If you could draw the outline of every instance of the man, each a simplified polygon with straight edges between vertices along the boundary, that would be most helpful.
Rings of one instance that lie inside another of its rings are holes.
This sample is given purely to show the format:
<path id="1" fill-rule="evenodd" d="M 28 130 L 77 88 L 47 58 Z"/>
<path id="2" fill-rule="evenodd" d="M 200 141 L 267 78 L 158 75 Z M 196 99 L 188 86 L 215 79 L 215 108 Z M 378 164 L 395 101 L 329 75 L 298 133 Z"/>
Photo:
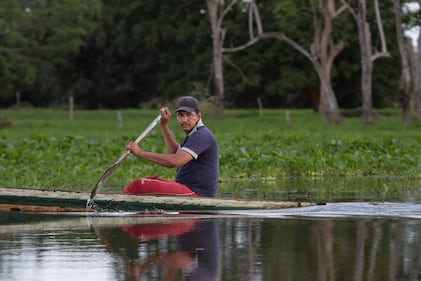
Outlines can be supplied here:
<path id="1" fill-rule="evenodd" d="M 162 117 L 160 123 L 162 133 L 168 153 L 164 154 L 154 153 L 145 151 L 139 148 L 137 144 L 133 142 L 127 144 L 126 149 L 131 151 L 136 156 L 158 164 L 165 167 L 177 167 L 176 182 L 156 177 L 151 177 L 141 178 L 134 181 L 128 186 L 123 189 L 123 193 L 134 194 L 179 195 L 192 196 L 216 197 L 217 193 L 219 173 L 219 169 L 218 148 L 216 140 L 213 134 L 203 123 L 198 101 L 194 97 L 186 96 L 180 99 L 176 110 L 177 120 L 179 125 L 186 135 L 184 140 L 180 145 L 175 139 L 168 126 L 168 122 L 171 118 L 171 114 L 168 108 L 164 107 L 160 110 Z"/>

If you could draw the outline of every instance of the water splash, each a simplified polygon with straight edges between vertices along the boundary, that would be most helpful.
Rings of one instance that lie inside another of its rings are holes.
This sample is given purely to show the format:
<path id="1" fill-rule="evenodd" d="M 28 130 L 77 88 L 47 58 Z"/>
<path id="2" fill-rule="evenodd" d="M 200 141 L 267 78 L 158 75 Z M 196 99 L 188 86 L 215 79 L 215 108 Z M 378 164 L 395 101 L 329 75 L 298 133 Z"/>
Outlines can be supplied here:
<path id="1" fill-rule="evenodd" d="M 87 211 L 91 210 L 95 210 L 95 211 L 97 210 L 97 206 L 93 199 L 91 199 L 91 198 L 87 200 L 86 207 Z"/>

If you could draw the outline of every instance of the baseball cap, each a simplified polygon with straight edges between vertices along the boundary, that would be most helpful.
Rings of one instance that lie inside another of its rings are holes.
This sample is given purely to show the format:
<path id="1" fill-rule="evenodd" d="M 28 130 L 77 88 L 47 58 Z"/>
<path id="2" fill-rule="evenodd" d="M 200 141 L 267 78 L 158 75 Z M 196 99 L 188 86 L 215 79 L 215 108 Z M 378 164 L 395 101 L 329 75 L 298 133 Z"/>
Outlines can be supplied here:
<path id="1" fill-rule="evenodd" d="M 178 106 L 176 110 L 176 112 L 181 111 L 191 112 L 196 111 L 200 111 L 199 107 L 199 103 L 194 97 L 190 96 L 183 96 L 185 97 L 181 97 L 178 102 Z"/>

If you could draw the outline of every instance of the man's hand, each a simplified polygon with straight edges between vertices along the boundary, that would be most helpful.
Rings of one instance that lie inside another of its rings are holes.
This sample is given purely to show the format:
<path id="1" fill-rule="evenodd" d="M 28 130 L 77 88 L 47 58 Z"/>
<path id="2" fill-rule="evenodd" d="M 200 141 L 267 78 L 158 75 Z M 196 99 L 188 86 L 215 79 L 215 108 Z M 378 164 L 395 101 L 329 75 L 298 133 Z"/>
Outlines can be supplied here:
<path id="1" fill-rule="evenodd" d="M 133 154 L 139 157 L 141 157 L 142 150 L 139 148 L 138 144 L 137 144 L 134 142 L 129 142 L 126 146 L 126 150 L 128 150 L 132 152 Z"/>
<path id="2" fill-rule="evenodd" d="M 166 125 L 170 119 L 171 117 L 171 113 L 168 107 L 164 107 L 160 109 L 161 117 L 160 123 L 163 125 Z"/>

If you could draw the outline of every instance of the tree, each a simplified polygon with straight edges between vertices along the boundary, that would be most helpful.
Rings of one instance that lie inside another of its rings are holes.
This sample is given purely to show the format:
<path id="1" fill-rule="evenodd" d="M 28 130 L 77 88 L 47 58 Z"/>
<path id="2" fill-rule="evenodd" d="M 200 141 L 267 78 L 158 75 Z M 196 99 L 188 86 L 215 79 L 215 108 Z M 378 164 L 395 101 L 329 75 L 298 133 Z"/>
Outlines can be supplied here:
<path id="1" fill-rule="evenodd" d="M 0 83 L 2 86 L 0 90 L 0 99 L 7 99 L 13 96 L 16 91 L 23 90 L 30 86 L 35 78 L 35 69 L 26 54 L 25 46 L 29 43 L 25 37 L 26 30 L 30 25 L 29 10 L 22 9 L 22 7 L 18 1 L 1 1 L 0 4 Z"/>
<path id="2" fill-rule="evenodd" d="M 317 3 L 321 13 L 322 13 L 322 17 L 317 16 L 318 12 L 316 9 L 313 14 L 314 20 L 314 39 L 311 48 L 311 52 L 313 59 L 313 64 L 317 71 L 321 80 L 319 112 L 324 116 L 327 121 L 333 121 L 339 124 L 340 122 L 340 117 L 336 98 L 330 82 L 331 80 L 331 71 L 334 60 L 343 49 L 344 45 L 343 42 L 335 43 L 332 35 L 333 31 L 333 22 L 344 10 L 345 6 L 341 6 L 337 11 L 335 5 L 335 0 L 324 1 L 322 0 Z"/>
<path id="3" fill-rule="evenodd" d="M 208 90 L 207 84 L 212 56 L 212 51 L 208 17 L 205 13 L 207 3 L 203 1 L 189 1 L 179 2 L 168 0 L 155 1 L 141 0 L 137 1 L 127 0 L 109 0 L 104 2 L 102 22 L 91 36 L 87 45 L 82 48 L 75 59 L 76 65 L 75 74 L 80 86 L 74 90 L 85 107 L 93 108 L 156 107 L 164 103 L 172 103 L 177 96 L 190 94 L 200 98 L 207 98 Z"/>
<path id="4" fill-rule="evenodd" d="M 222 49 L 224 33 L 222 29 L 222 23 L 224 18 L 229 9 L 238 1 L 236 0 L 231 1 L 230 5 L 225 9 L 224 5 L 224 1 L 214 0 L 207 0 L 207 4 L 211 27 L 213 55 L 212 72 L 213 77 L 218 115 L 223 119 L 224 111 L 224 83 L 223 74 L 222 53 Z"/>
<path id="5" fill-rule="evenodd" d="M 408 81 L 412 84 L 403 87 L 405 88 L 410 88 L 413 96 L 413 108 L 416 121 L 417 120 L 421 120 L 421 30 L 420 26 L 421 6 L 421 0 L 418 0 L 418 9 L 414 11 L 407 9 L 404 5 L 405 17 L 407 20 L 402 24 L 402 16 L 401 14 L 402 10 L 398 8 L 397 0 L 395 2 L 395 14 L 397 18 L 396 20 L 399 25 L 402 34 L 403 26 L 411 28 L 417 27 L 418 33 L 418 37 L 417 42 L 414 47 L 414 45 L 410 39 L 406 45 L 403 38 L 399 40 L 399 33 L 398 36 L 398 41 L 402 40 L 401 44 L 404 51 L 403 55 L 401 55 L 403 61 L 405 58 L 410 68 L 409 74 L 410 78 L 404 79 L 403 82 Z M 405 120 L 409 117 L 404 114 L 404 119 L 406 116 Z"/>
<path id="6" fill-rule="evenodd" d="M 337 10 L 335 8 L 335 0 L 326 1 L 321 0 L 317 2 L 310 2 L 313 8 L 313 30 L 314 28 L 313 40 L 309 51 L 300 44 L 287 36 L 282 32 L 264 32 L 262 23 L 256 8 L 255 17 L 250 17 L 256 21 L 257 30 L 257 34 L 250 33 L 250 40 L 244 44 L 236 47 L 224 48 L 222 52 L 234 52 L 242 50 L 255 44 L 261 40 L 270 39 L 276 39 L 286 43 L 306 57 L 313 65 L 320 79 L 321 86 L 319 104 L 319 113 L 324 117 L 327 122 L 333 122 L 337 124 L 341 124 L 341 118 L 336 98 L 330 81 L 331 75 L 331 68 L 334 60 L 343 48 L 343 43 L 335 44 L 332 36 L 333 20 L 343 12 L 346 6 L 343 6 Z M 319 12 L 324 16 L 319 17 Z M 250 1 L 256 7 L 254 1 Z"/>
<path id="7" fill-rule="evenodd" d="M 374 8 L 381 45 L 381 51 L 377 50 L 373 51 L 372 40 L 372 36 L 370 24 L 367 20 L 367 6 L 365 0 L 358 0 L 358 4 L 357 13 L 355 10 L 350 4 L 343 0 L 342 1 L 349 8 L 355 19 L 357 24 L 361 55 L 361 83 L 362 105 L 362 123 L 367 124 L 371 124 L 373 121 L 372 88 L 372 80 L 373 64 L 376 59 L 383 57 L 389 57 L 389 53 L 388 53 L 383 29 L 378 0 L 374 0 Z"/>
<path id="8" fill-rule="evenodd" d="M 402 19 L 402 6 L 400 0 L 394 0 L 394 6 L 395 22 L 397 38 L 401 59 L 402 78 L 403 90 L 402 98 L 403 118 L 405 122 L 409 120 L 410 98 L 412 89 L 411 82 L 411 71 L 410 67 L 411 51 L 407 48 L 412 48 L 412 41 L 408 47 L 408 43 L 404 35 Z"/>
<path id="9" fill-rule="evenodd" d="M 23 101 L 39 106 L 62 104 L 66 95 L 74 95 L 77 107 L 94 108 L 113 108 L 146 106 L 155 108 L 164 102 L 173 102 L 178 95 L 192 94 L 199 98 L 216 102 L 222 113 L 224 107 L 256 107 L 256 98 L 261 98 L 263 105 L 269 107 L 310 107 L 319 112 L 319 92 L 333 100 L 333 110 L 327 109 L 340 117 L 338 107 L 353 108 L 360 105 L 360 65 L 358 35 L 351 13 L 342 13 L 343 8 L 336 9 L 338 16 L 329 16 L 329 2 L 316 0 L 264 0 L 172 1 L 124 0 L 90 1 L 72 0 L 58 1 L 8 0 L 0 2 L 0 79 L 2 83 L 0 102 L 2 106 L 13 104 L 16 91 L 21 91 Z M 373 71 L 373 104 L 380 107 L 394 105 L 397 100 L 399 69 L 395 67 L 397 60 L 397 46 L 393 39 L 388 44 L 392 59 L 378 61 Z M 381 6 L 387 38 L 395 33 L 392 11 L 386 1 Z M 368 22 L 374 22 L 374 14 L 368 2 Z M 215 17 L 213 35 L 210 23 L 210 9 Z M 331 24 L 331 33 L 322 38 L 322 34 Z M 332 18 L 327 27 L 325 17 Z M 374 47 L 379 36 L 373 36 Z M 326 118 L 335 122 L 331 115 Z"/>
<path id="10" fill-rule="evenodd" d="M 414 89 L 414 109 L 416 116 L 417 120 L 421 120 L 421 26 L 420 28 L 419 26 L 418 31 L 417 52 L 414 60 L 416 66 L 413 73 Z M 421 17 L 421 0 L 418 0 L 419 8 L 418 13 Z"/>
<path id="11" fill-rule="evenodd" d="M 38 100 L 46 105 L 53 99 L 67 93 L 72 84 L 71 76 L 62 75 L 68 65 L 69 56 L 78 50 L 83 44 L 86 37 L 94 28 L 100 17 L 101 0 L 88 1 L 80 0 L 68 0 L 34 1 L 29 0 L 17 1 L 8 0 L 1 2 L 0 7 L 1 18 L 0 43 L 0 63 L 5 71 L 10 74 L 2 77 L 8 81 L 8 87 L 0 95 L 6 95 L 24 88 L 31 100 Z M 15 80 L 11 75 L 23 75 Z"/>

